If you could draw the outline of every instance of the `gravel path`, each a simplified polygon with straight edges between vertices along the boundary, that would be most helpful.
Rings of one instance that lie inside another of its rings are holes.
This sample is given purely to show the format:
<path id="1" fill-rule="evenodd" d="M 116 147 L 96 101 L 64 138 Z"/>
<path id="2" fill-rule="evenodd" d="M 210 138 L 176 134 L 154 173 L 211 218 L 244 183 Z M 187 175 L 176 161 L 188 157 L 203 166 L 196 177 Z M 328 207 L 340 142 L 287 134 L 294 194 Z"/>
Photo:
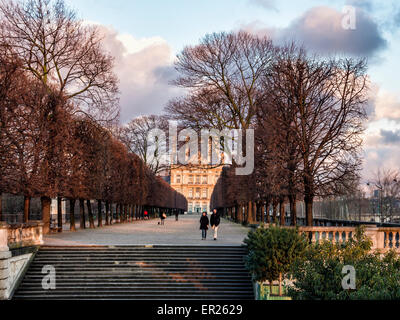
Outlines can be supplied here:
<path id="1" fill-rule="evenodd" d="M 44 237 L 45 245 L 54 246 L 107 245 L 197 245 L 221 246 L 241 245 L 247 234 L 249 229 L 226 220 L 222 220 L 219 232 L 219 241 L 213 241 L 213 231 L 210 229 L 207 241 L 202 241 L 199 226 L 200 215 L 182 215 L 177 223 L 174 216 L 165 221 L 165 226 L 158 225 L 159 220 L 141 221 L 136 221 L 131 223 L 121 224 L 91 230 L 87 229 L 73 233 L 65 231 L 61 234 L 53 234 Z"/>

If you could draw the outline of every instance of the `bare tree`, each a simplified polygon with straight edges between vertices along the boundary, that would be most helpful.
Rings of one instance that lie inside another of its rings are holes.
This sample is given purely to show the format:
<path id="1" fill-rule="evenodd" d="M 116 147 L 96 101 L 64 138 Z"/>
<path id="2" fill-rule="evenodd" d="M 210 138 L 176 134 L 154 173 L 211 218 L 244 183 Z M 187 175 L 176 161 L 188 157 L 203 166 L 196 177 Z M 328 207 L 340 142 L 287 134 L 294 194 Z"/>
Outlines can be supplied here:
<path id="1" fill-rule="evenodd" d="M 166 149 L 167 145 L 162 145 L 163 142 L 150 139 L 149 134 L 151 130 L 156 129 L 162 130 L 167 137 L 169 124 L 166 118 L 161 116 L 152 115 L 150 116 L 144 116 L 134 119 L 124 127 L 120 128 L 118 136 L 121 141 L 125 144 L 129 151 L 139 156 L 143 161 L 151 170 L 155 174 L 157 175 L 167 169 L 166 156 L 161 150 Z"/>
<path id="2" fill-rule="evenodd" d="M 397 207 L 400 200 L 400 171 L 392 169 L 380 169 L 375 172 L 373 179 L 367 184 L 374 191 L 378 191 L 378 204 L 380 217 L 382 223 L 387 222 L 389 219 L 392 223 L 394 217 L 396 213 L 398 213 Z"/>
<path id="3" fill-rule="evenodd" d="M 282 99 L 278 92 L 270 94 L 269 88 L 270 82 L 278 79 L 274 79 L 275 74 L 272 69 L 270 74 L 265 76 L 268 78 L 264 93 L 263 102 L 258 111 L 256 137 L 257 144 L 255 158 L 256 156 L 256 165 L 255 169 L 257 182 L 264 188 L 264 195 L 268 203 L 278 200 L 280 204 L 281 222 L 284 223 L 284 204 L 287 200 L 290 204 L 291 223 L 295 226 L 297 223 L 297 202 L 302 191 L 301 176 L 299 169 L 301 160 L 297 138 L 292 127 L 293 112 L 293 108 L 287 108 L 285 99 Z"/>
<path id="4" fill-rule="evenodd" d="M 67 8 L 62 0 L 55 1 L 49 0 L 0 1 L 0 46 L 4 55 L 10 59 L 16 56 L 21 62 L 21 67 L 40 82 L 54 100 L 63 99 L 74 103 L 66 105 L 75 107 L 74 114 L 79 113 L 99 121 L 111 122 L 116 120 L 119 115 L 117 80 L 113 72 L 113 58 L 104 52 L 96 28 L 87 26 L 77 19 L 74 11 Z M 60 118 L 56 118 L 57 113 L 54 108 L 58 103 L 47 104 L 54 107 L 47 110 L 52 116 L 44 127 L 48 127 L 47 138 L 48 145 L 44 168 L 49 179 L 53 179 L 55 175 L 55 161 L 60 154 L 56 154 L 56 148 L 62 149 L 56 142 L 59 135 L 56 124 L 60 122 Z M 42 197 L 45 208 L 43 215 L 49 217 L 49 197 L 52 192 L 47 192 L 46 197 Z M 55 190 L 55 184 L 48 181 L 53 191 Z"/>
<path id="5" fill-rule="evenodd" d="M 10 60 L 1 55 L 0 58 L 0 221 L 2 214 L 2 192 L 10 187 L 10 182 L 9 178 L 13 175 L 10 175 L 11 171 L 9 170 L 14 164 L 11 150 L 12 140 L 9 135 L 11 129 L 15 122 L 13 110 L 17 104 L 20 97 L 21 81 L 22 80 L 20 67 L 17 59 Z"/>
<path id="6" fill-rule="evenodd" d="M 267 78 L 270 95 L 274 96 L 274 102 L 279 101 L 281 107 L 290 110 L 291 117 L 288 121 L 298 144 L 298 149 L 301 159 L 301 171 L 306 208 L 307 224 L 313 225 L 313 203 L 315 196 L 328 194 L 335 190 L 343 189 L 350 182 L 356 179 L 361 166 L 359 154 L 362 143 L 361 135 L 364 130 L 363 122 L 366 118 L 365 105 L 367 101 L 367 85 L 366 64 L 365 60 L 341 59 L 323 59 L 319 57 L 308 55 L 304 49 L 292 44 L 282 49 L 272 69 L 272 76 Z"/>
<path id="7" fill-rule="evenodd" d="M 245 32 L 237 33 L 223 33 L 207 35 L 198 46 L 185 48 L 178 57 L 176 68 L 180 75 L 175 84 L 190 91 L 187 96 L 170 102 L 165 110 L 174 118 L 186 125 L 209 127 L 219 129 L 224 128 L 247 129 L 251 126 L 257 111 L 256 100 L 262 76 L 266 73 L 271 62 L 275 50 L 270 39 L 257 37 Z"/>
<path id="8" fill-rule="evenodd" d="M 96 28 L 84 25 L 76 16 L 75 12 L 67 8 L 63 0 L 34 0 L 14 1 L 2 0 L 0 4 L 0 43 L 12 48 L 11 53 L 16 54 L 22 62 L 24 68 L 51 90 L 61 93 L 68 99 L 73 99 L 78 110 L 86 113 L 98 120 L 115 120 L 119 114 L 117 79 L 113 72 L 113 58 L 104 51 Z"/>

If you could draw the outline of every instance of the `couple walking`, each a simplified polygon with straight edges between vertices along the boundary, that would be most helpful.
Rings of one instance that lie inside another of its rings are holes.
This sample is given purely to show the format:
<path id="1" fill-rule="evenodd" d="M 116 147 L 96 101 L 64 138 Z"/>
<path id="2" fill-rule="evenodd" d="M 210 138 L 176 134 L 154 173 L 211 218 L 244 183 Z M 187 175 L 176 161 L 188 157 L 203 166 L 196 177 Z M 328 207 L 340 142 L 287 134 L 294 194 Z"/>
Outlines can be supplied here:
<path id="1" fill-rule="evenodd" d="M 214 231 L 214 241 L 217 241 L 218 237 L 218 233 L 220 222 L 220 216 L 217 211 L 218 210 L 214 209 L 212 214 L 210 220 L 209 219 L 206 212 L 203 212 L 203 214 L 200 220 L 200 228 L 202 231 L 202 240 L 206 240 L 207 236 L 207 231 L 210 224 L 212 226 L 211 227 Z"/>

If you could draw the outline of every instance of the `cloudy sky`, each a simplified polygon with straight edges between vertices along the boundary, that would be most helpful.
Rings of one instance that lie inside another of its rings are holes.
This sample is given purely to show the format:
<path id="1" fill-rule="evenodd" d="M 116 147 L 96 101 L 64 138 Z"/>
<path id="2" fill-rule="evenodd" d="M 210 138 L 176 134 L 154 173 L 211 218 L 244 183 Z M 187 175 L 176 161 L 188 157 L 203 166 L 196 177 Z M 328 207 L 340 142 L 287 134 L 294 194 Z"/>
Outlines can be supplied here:
<path id="1" fill-rule="evenodd" d="M 207 33 L 242 29 L 258 34 L 266 34 L 277 42 L 296 39 L 314 51 L 324 54 L 334 53 L 368 57 L 370 65 L 371 86 L 368 130 L 365 137 L 365 181 L 377 168 L 384 167 L 400 168 L 400 93 L 398 76 L 400 71 L 400 3 L 396 0 L 305 0 L 301 1 L 285 0 L 207 0 L 198 1 L 178 0 L 66 0 L 72 7 L 77 10 L 79 17 L 88 22 L 98 24 L 106 36 L 105 42 L 106 48 L 116 57 L 116 71 L 120 78 L 122 115 L 123 122 L 140 115 L 161 113 L 167 101 L 171 98 L 180 94 L 179 90 L 169 85 L 170 80 L 174 78 L 173 62 L 176 55 L 187 45 L 195 45 Z M 342 24 L 344 7 L 350 5 L 356 8 L 356 30 L 344 30 Z"/>

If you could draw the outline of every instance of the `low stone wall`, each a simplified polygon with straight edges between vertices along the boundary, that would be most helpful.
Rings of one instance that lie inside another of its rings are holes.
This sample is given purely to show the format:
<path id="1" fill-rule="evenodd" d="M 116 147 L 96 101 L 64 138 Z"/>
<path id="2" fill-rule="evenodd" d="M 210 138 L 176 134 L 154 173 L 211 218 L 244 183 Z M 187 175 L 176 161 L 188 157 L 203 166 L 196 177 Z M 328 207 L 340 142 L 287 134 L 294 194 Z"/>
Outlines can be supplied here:
<path id="1" fill-rule="evenodd" d="M 43 245 L 43 223 L 39 222 L 30 222 L 26 224 L 6 225 L 0 225 L 0 231 L 5 230 L 7 234 L 7 246 L 11 249 L 33 246 L 39 245 Z"/>
<path id="2" fill-rule="evenodd" d="M 39 246 L 43 244 L 43 225 L 37 221 L 29 224 L 19 225 L 11 225 L 1 224 L 0 227 L 0 300 L 4 300 L 9 299 L 18 281 L 22 274 L 25 267 L 32 257 L 32 253 L 24 254 L 14 257 L 13 258 L 10 249 L 14 249 L 35 246 Z"/>

